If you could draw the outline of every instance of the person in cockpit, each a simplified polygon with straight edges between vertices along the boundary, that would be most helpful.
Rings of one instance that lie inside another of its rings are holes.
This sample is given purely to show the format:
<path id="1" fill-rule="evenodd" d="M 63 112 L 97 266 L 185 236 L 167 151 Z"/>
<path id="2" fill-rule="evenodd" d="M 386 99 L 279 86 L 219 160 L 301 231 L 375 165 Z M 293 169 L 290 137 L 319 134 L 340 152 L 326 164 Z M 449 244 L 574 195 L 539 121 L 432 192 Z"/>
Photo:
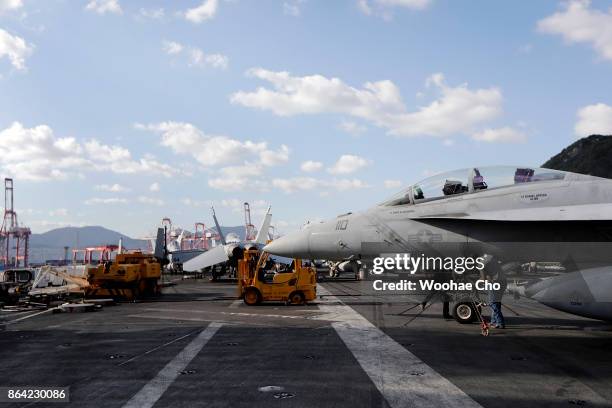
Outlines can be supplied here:
<path id="1" fill-rule="evenodd" d="M 480 190 L 485 189 L 487 188 L 487 184 L 484 180 L 484 178 L 481 174 L 479 170 L 480 169 L 474 168 L 473 186 L 474 190 Z"/>

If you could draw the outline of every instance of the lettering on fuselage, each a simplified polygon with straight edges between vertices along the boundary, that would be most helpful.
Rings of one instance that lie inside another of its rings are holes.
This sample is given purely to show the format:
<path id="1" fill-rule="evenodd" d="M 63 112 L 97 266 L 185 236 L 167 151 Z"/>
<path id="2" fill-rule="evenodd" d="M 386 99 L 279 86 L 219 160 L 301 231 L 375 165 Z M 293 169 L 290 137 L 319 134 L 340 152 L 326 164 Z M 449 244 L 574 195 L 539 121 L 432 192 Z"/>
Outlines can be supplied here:
<path id="1" fill-rule="evenodd" d="M 414 210 L 411 210 L 403 209 L 401 210 L 394 210 L 389 213 L 392 215 L 405 214 L 410 213 L 414 213 Z"/>
<path id="2" fill-rule="evenodd" d="M 581 298 L 578 292 L 574 291 L 569 298 L 569 301 L 570 305 L 575 306 L 581 306 L 583 305 L 583 301 L 582 303 Z"/>
<path id="3" fill-rule="evenodd" d="M 343 219 L 345 220 L 339 220 L 336 225 L 336 230 L 346 230 L 348 225 L 349 220 L 347 219 Z"/>
<path id="4" fill-rule="evenodd" d="M 549 198 L 548 193 L 526 193 L 520 195 L 520 200 L 523 202 L 527 203 L 543 201 L 547 200 Z"/>
<path id="5" fill-rule="evenodd" d="M 428 230 L 421 230 L 415 234 L 411 234 L 407 236 L 408 241 L 412 243 L 428 243 L 441 242 L 443 238 L 441 234 L 436 234 Z"/>

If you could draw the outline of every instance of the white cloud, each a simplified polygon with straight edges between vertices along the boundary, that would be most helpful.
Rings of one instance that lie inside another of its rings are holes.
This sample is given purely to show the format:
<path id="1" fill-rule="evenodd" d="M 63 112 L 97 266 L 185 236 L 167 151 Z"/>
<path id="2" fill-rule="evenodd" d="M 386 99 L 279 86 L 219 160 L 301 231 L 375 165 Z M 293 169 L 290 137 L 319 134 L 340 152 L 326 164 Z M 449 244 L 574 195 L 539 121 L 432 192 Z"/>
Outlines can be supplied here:
<path id="1" fill-rule="evenodd" d="M 231 208 L 234 210 L 240 211 L 241 210 L 244 202 L 236 198 L 231 198 L 229 199 L 225 199 L 221 200 L 221 206 L 229 208 Z"/>
<path id="2" fill-rule="evenodd" d="M 222 54 L 214 53 L 216 54 L 207 54 L 204 58 L 204 64 L 216 68 L 226 69 L 228 66 L 229 62 L 229 58 L 226 56 Z"/>
<path id="3" fill-rule="evenodd" d="M 15 35 L 12 35 L 6 31 L 0 28 L 0 59 L 6 57 L 14 68 L 18 70 L 26 70 L 25 61 L 32 53 L 34 48 L 32 44 L 28 44 L 24 39 Z"/>
<path id="4" fill-rule="evenodd" d="M 307 172 L 315 172 L 321 170 L 323 167 L 323 163 L 317 161 L 313 161 L 309 160 L 304 162 L 303 162 L 300 167 L 302 171 Z"/>
<path id="5" fill-rule="evenodd" d="M 216 176 L 209 179 L 207 184 L 212 188 L 213 188 L 225 191 L 242 191 L 246 190 L 265 191 L 269 190 L 267 184 L 260 180 L 259 179 L 263 172 L 263 166 L 261 165 L 251 163 L 247 163 L 243 165 L 222 167 L 218 172 Z"/>
<path id="6" fill-rule="evenodd" d="M 65 208 L 60 208 L 53 210 L 49 211 L 49 216 L 54 217 L 64 217 L 68 215 L 68 210 Z"/>
<path id="7" fill-rule="evenodd" d="M 92 0 L 85 6 L 86 10 L 92 11 L 97 13 L 101 15 L 108 13 L 117 14 L 121 14 L 123 12 L 118 0 Z"/>
<path id="8" fill-rule="evenodd" d="M 352 121 L 342 121 L 338 126 L 339 129 L 347 133 L 354 135 L 358 135 L 363 133 L 367 131 L 367 127 L 364 126 Z"/>
<path id="9" fill-rule="evenodd" d="M 206 206 L 210 207 L 212 204 L 212 202 L 207 200 L 208 201 L 200 201 L 192 199 L 188 197 L 184 197 L 179 201 L 183 204 L 187 206 L 199 208 L 200 207 Z"/>
<path id="10" fill-rule="evenodd" d="M 198 7 L 192 8 L 187 10 L 184 14 L 185 19 L 193 23 L 198 24 L 210 19 L 214 17 L 218 10 L 218 0 L 206 0 L 201 3 Z"/>
<path id="11" fill-rule="evenodd" d="M 178 169 L 172 166 L 160 162 L 150 155 L 144 155 L 146 156 L 138 160 L 132 160 L 124 162 L 118 161 L 109 166 L 110 170 L 116 173 L 124 173 L 131 174 L 136 173 L 159 174 L 168 177 L 179 174 L 190 175 L 186 172 Z"/>
<path id="12" fill-rule="evenodd" d="M 30 215 L 39 215 L 43 213 L 42 211 L 36 209 L 28 208 L 19 208 L 19 214 L 21 215 L 25 214 Z"/>
<path id="13" fill-rule="evenodd" d="M 138 202 L 144 204 L 150 205 L 161 206 L 165 205 L 165 203 L 162 199 L 151 197 L 143 196 L 139 196 L 138 198 Z"/>
<path id="14" fill-rule="evenodd" d="M 104 204 L 102 205 L 117 204 L 127 204 L 128 200 L 124 198 L 102 198 L 94 197 L 96 198 L 91 198 L 85 201 L 84 200 L 84 204 L 89 205 L 97 205 Z"/>
<path id="15" fill-rule="evenodd" d="M 381 81 L 374 83 L 366 83 L 363 89 L 357 89 L 349 86 L 337 78 L 329 78 L 319 75 L 315 75 L 300 77 L 291 76 L 289 72 L 275 72 L 259 68 L 255 68 L 248 71 L 248 75 L 270 82 L 273 87 L 272 90 L 261 87 L 253 92 L 236 92 L 231 97 L 231 102 L 249 107 L 269 110 L 280 116 L 290 116 L 300 114 L 314 114 L 332 112 L 347 113 L 354 116 L 370 118 L 372 114 L 382 111 L 402 111 L 403 105 L 397 87 L 390 81 Z"/>
<path id="16" fill-rule="evenodd" d="M 144 18 L 156 20 L 159 20 L 165 17 L 165 12 L 164 8 L 150 8 L 152 9 L 141 8 L 139 11 L 138 16 Z"/>
<path id="17" fill-rule="evenodd" d="M 306 0 L 292 0 L 288 1 L 283 2 L 283 10 L 286 15 L 289 15 L 295 17 L 299 17 L 301 14 L 301 5 L 306 2 L 304 1 Z"/>
<path id="18" fill-rule="evenodd" d="M 237 198 L 227 198 L 221 200 L 219 204 L 222 207 L 230 209 L 232 213 L 237 213 L 242 215 L 244 212 L 244 204 L 245 200 L 241 200 Z M 252 201 L 248 201 L 251 214 L 252 217 L 254 217 L 253 221 L 256 223 L 256 218 L 264 215 L 269 205 L 265 200 L 254 200 Z"/>
<path id="19" fill-rule="evenodd" d="M 291 193 L 296 191 L 305 190 L 310 190 L 316 188 L 320 185 L 320 180 L 310 177 L 298 177 L 294 178 L 276 178 L 271 181 L 273 186 L 282 190 L 287 193 Z"/>
<path id="20" fill-rule="evenodd" d="M 360 11 L 364 14 L 367 15 L 371 15 L 372 13 L 372 8 L 371 8 L 369 3 L 368 0 L 358 0 L 357 2 L 357 6 Z"/>
<path id="21" fill-rule="evenodd" d="M 190 198 L 186 197 L 184 197 L 179 201 L 185 205 L 190 206 L 197 207 L 198 202 Z"/>
<path id="22" fill-rule="evenodd" d="M 162 42 L 162 50 L 167 54 L 173 56 L 182 56 L 190 67 L 199 67 L 203 68 L 208 67 L 223 69 L 227 68 L 229 64 L 229 58 L 221 53 L 207 54 L 204 51 L 197 47 L 184 45 L 174 41 L 168 41 L 166 40 Z"/>
<path id="23" fill-rule="evenodd" d="M 266 141 L 257 143 L 248 140 L 243 142 L 226 136 L 212 135 L 207 135 L 190 123 L 166 121 L 147 125 L 139 124 L 134 125 L 138 129 L 152 131 L 161 134 L 161 144 L 172 149 L 175 153 L 190 155 L 202 165 L 208 167 L 241 162 L 246 159 L 257 157 L 262 165 L 269 166 L 287 162 L 289 154 L 289 148 L 283 144 L 278 151 L 268 150 Z"/>
<path id="24" fill-rule="evenodd" d="M 0 15 L 4 12 L 13 11 L 23 7 L 23 3 L 22 0 L 0 0 Z"/>
<path id="25" fill-rule="evenodd" d="M 472 137 L 474 140 L 488 142 L 524 142 L 527 140 L 527 136 L 522 132 L 518 130 L 508 127 L 503 127 L 501 128 L 489 128 L 477 133 L 473 134 Z"/>
<path id="26" fill-rule="evenodd" d="M 128 150 L 119 146 L 105 145 L 94 139 L 82 143 L 71 137 L 57 138 L 50 127 L 46 125 L 41 125 L 31 128 L 25 128 L 20 122 L 14 122 L 11 126 L 0 131 L 0 169 L 11 175 L 24 179 L 37 181 L 55 179 L 64 179 L 91 171 L 108 171 L 116 173 L 134 173 L 143 172 L 161 174 L 168 177 L 179 172 L 170 166 L 156 161 L 153 157 L 147 156 L 135 161 Z"/>
<path id="27" fill-rule="evenodd" d="M 572 0 L 564 4 L 564 9 L 549 16 L 539 21 L 537 25 L 538 30 L 545 33 L 561 35 L 567 43 L 585 43 L 590 44 L 601 57 L 608 60 L 612 60 L 612 8 L 608 12 L 604 12 L 594 9 L 590 9 L 590 0 Z"/>
<path id="28" fill-rule="evenodd" d="M 163 41 L 162 44 L 162 50 L 168 54 L 171 55 L 175 55 L 181 53 L 184 49 L 183 45 L 177 42 L 171 41 Z"/>
<path id="29" fill-rule="evenodd" d="M 286 163 L 289 161 L 290 150 L 287 145 L 282 145 L 277 151 L 271 150 L 264 150 L 259 153 L 260 159 L 261 164 L 268 166 L 274 166 Z"/>
<path id="30" fill-rule="evenodd" d="M 335 191 L 343 191 L 356 189 L 367 188 L 367 184 L 361 180 L 357 179 L 341 179 L 325 180 L 308 177 L 296 177 L 294 178 L 276 178 L 272 180 L 272 185 L 288 194 L 298 191 L 304 191 L 316 189 L 329 189 Z"/>
<path id="31" fill-rule="evenodd" d="M 385 180 L 384 183 L 384 187 L 388 189 L 397 189 L 401 187 L 402 186 L 402 182 L 399 180 Z"/>
<path id="32" fill-rule="evenodd" d="M 381 17 L 386 20 L 392 19 L 391 9 L 395 8 L 404 8 L 414 10 L 422 10 L 427 8 L 431 4 L 432 0 L 356 0 L 357 8 L 364 14 L 369 16 L 374 15 Z"/>
<path id="33" fill-rule="evenodd" d="M 354 155 L 342 155 L 332 167 L 327 170 L 333 174 L 349 174 L 355 172 L 364 167 L 370 164 L 370 161 L 362 157 Z"/>
<path id="34" fill-rule="evenodd" d="M 579 109 L 577 113 L 578 121 L 575 126 L 575 134 L 579 137 L 584 137 L 593 134 L 612 135 L 612 106 L 601 103 L 596 103 L 598 104 L 589 105 Z"/>
<path id="35" fill-rule="evenodd" d="M 107 169 L 113 172 L 123 174 L 130 174 L 143 172 L 161 174 L 167 177 L 179 173 L 179 171 L 171 166 L 159 162 L 152 156 L 146 155 L 139 160 L 132 160 L 131 154 L 128 149 L 114 145 L 102 145 L 99 141 L 92 139 L 84 144 L 86 150 L 91 158 L 98 162 L 95 165 L 97 170 L 103 170 Z"/>
<path id="36" fill-rule="evenodd" d="M 431 0 L 374 0 L 378 3 L 384 6 L 399 7 L 403 7 L 413 9 L 423 9 L 427 7 L 431 2 Z"/>
<path id="37" fill-rule="evenodd" d="M 112 163 L 128 161 L 131 157 L 129 150 L 120 146 L 105 145 L 94 139 L 92 139 L 84 144 L 85 149 L 88 154 L 93 157 L 98 156 L 98 159 L 104 162 Z"/>
<path id="38" fill-rule="evenodd" d="M 97 185 L 95 186 L 95 190 L 102 191 L 119 193 L 120 192 L 126 192 L 130 191 L 130 189 L 119 184 L 116 183 L 111 185 L 107 184 L 103 184 Z"/>
<path id="39" fill-rule="evenodd" d="M 476 126 L 495 118 L 501 114 L 502 93 L 498 88 L 477 89 L 472 90 L 465 84 L 454 87 L 446 85 L 442 74 L 434 74 L 425 81 L 428 86 L 434 86 L 439 93 L 439 97 L 428 105 L 420 107 L 414 112 L 407 111 L 397 86 L 389 80 L 365 83 L 362 88 L 351 87 L 338 78 L 329 78 L 319 75 L 296 77 L 287 72 L 275 72 L 257 68 L 249 70 L 248 74 L 272 84 L 272 89 L 261 87 L 252 92 L 239 91 L 231 95 L 231 102 L 253 108 L 268 110 L 280 116 L 289 116 L 303 114 L 340 113 L 368 121 L 377 126 L 387 129 L 389 134 L 401 136 L 417 136 L 421 135 L 442 137 L 457 133 L 471 133 Z"/>
<path id="40" fill-rule="evenodd" d="M 190 66 L 203 67 L 211 67 L 216 68 L 227 69 L 229 62 L 229 58 L 226 56 L 218 53 L 214 54 L 206 54 L 200 49 L 196 47 L 189 47 L 189 56 Z"/>
<path id="41" fill-rule="evenodd" d="M 330 181 L 324 181 L 323 184 L 324 186 L 333 190 L 344 191 L 349 190 L 360 189 L 369 187 L 365 182 L 359 179 L 335 179 Z"/>
<path id="42" fill-rule="evenodd" d="M 149 187 L 149 191 L 154 192 L 159 192 L 160 190 L 160 184 L 157 182 L 153 182 Z"/>

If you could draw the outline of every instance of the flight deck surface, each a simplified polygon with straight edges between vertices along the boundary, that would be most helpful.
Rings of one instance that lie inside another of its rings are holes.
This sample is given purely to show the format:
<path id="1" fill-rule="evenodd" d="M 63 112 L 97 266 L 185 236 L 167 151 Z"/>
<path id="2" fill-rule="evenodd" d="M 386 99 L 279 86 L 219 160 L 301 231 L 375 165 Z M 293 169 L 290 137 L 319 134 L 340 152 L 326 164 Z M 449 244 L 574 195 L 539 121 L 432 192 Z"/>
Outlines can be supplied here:
<path id="1" fill-rule="evenodd" d="M 606 323 L 565 314 L 526 299 L 505 301 L 506 330 L 492 329 L 489 337 L 481 336 L 478 324 L 462 325 L 442 317 L 440 303 L 424 309 L 395 295 L 372 296 L 367 289 L 371 282 L 339 281 L 320 283 L 318 301 L 300 307 L 276 303 L 248 306 L 235 299 L 236 285 L 230 282 L 211 283 L 206 280 L 178 280 L 176 286 L 165 288 L 163 296 L 155 300 L 107 306 L 98 312 L 50 313 L 2 313 L 0 337 L 0 386 L 44 386 L 69 387 L 70 403 L 21 402 L 0 404 L 9 407 L 77 406 L 82 407 L 254 407 L 374 407 L 421 406 L 527 407 L 612 406 L 612 327 Z"/>

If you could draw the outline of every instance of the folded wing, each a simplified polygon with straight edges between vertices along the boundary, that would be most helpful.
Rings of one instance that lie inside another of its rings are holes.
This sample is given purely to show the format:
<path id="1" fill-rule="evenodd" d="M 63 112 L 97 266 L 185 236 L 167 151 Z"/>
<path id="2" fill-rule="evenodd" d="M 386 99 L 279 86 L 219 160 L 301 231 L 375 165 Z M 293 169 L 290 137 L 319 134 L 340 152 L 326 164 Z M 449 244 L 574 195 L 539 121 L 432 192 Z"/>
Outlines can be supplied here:
<path id="1" fill-rule="evenodd" d="M 205 268 L 228 261 L 229 259 L 224 246 L 220 245 L 209 250 L 191 259 L 183 264 L 183 270 L 186 272 L 198 272 Z"/>

